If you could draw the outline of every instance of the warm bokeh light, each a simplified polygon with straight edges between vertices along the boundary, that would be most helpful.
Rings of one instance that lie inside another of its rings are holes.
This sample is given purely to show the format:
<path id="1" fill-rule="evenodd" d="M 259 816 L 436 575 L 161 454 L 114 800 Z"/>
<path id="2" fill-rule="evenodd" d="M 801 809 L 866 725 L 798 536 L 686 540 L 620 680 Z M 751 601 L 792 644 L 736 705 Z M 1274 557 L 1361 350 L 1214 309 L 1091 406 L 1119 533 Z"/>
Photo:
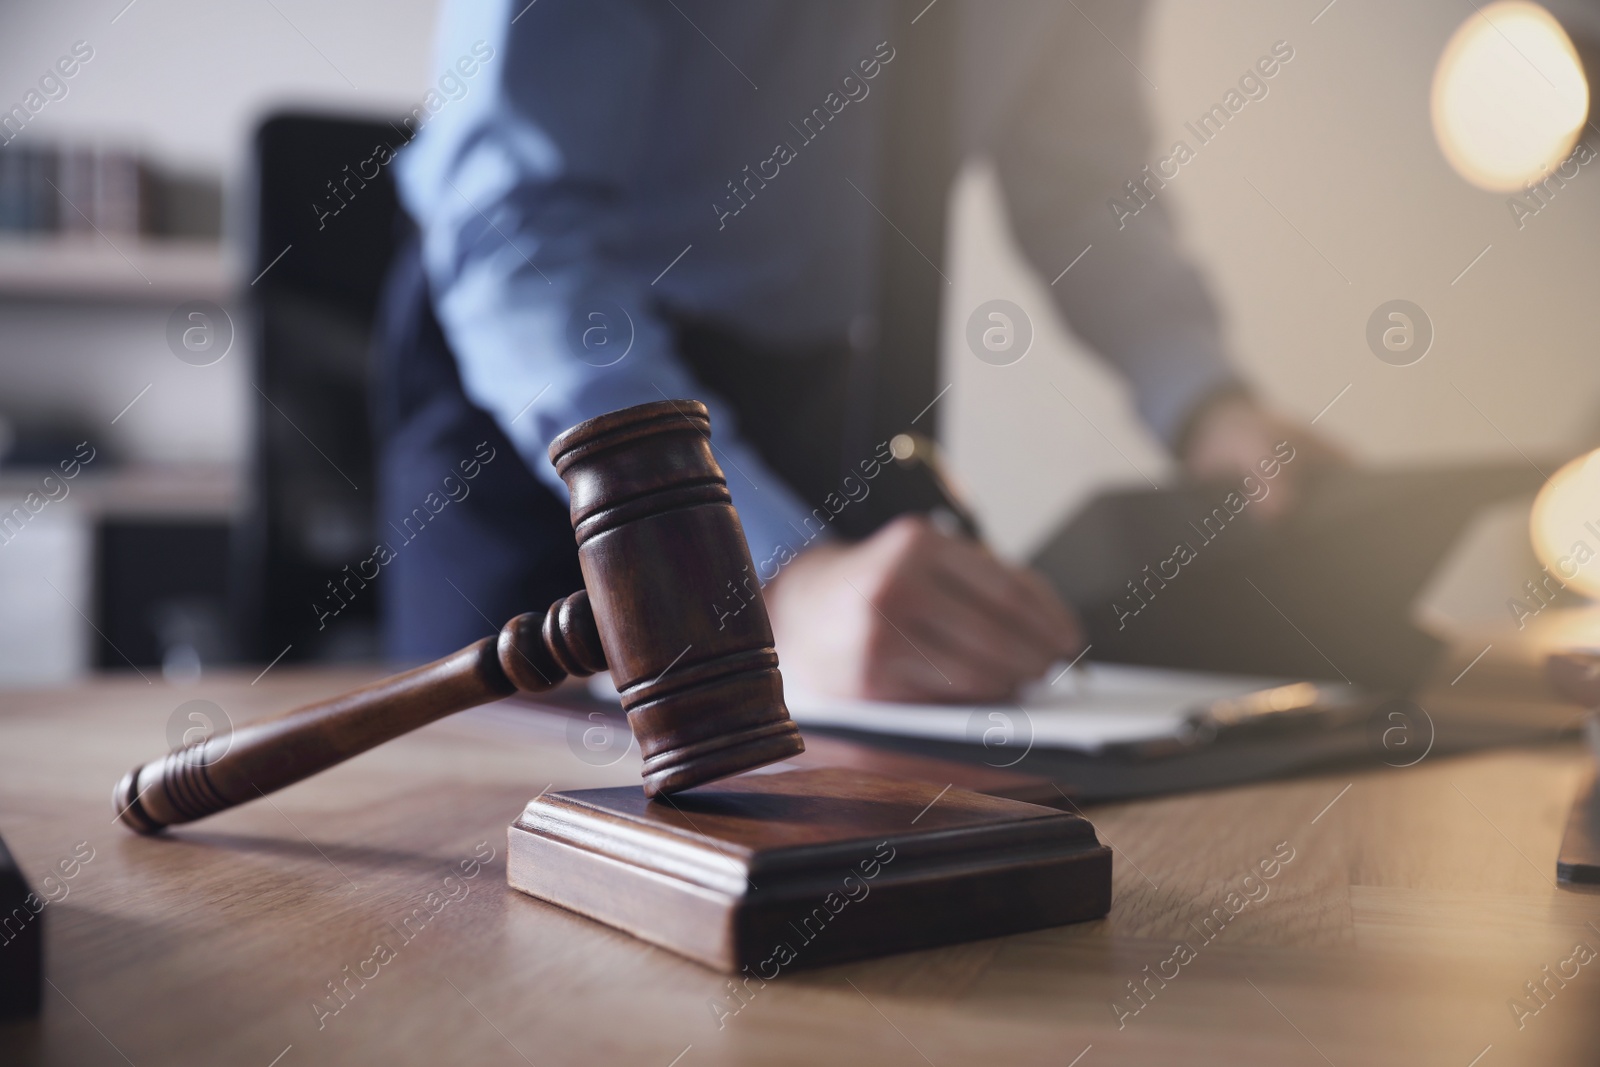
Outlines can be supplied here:
<path id="1" fill-rule="evenodd" d="M 1600 597 L 1600 449 L 1564 466 L 1551 477 L 1536 499 L 1530 521 L 1532 544 L 1540 562 L 1556 577 L 1574 591 L 1590 597 Z"/>
<path id="2" fill-rule="evenodd" d="M 1436 68 L 1432 91 L 1432 119 L 1435 136 L 1447 160 L 1468 182 L 1493 192 L 1515 192 L 1561 162 L 1572 150 L 1588 115 L 1589 89 L 1576 49 L 1556 19 L 1537 4 L 1520 0 L 1499 0 L 1469 15 L 1447 44 Z"/>

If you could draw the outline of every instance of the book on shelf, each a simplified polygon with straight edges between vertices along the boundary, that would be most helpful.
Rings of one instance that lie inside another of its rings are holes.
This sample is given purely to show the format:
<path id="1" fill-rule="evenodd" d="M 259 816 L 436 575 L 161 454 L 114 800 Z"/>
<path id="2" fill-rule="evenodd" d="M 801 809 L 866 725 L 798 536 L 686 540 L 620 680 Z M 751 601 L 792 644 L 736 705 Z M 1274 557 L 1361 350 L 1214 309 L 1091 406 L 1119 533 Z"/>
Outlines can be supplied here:
<path id="1" fill-rule="evenodd" d="M 86 145 L 9 144 L 0 147 L 0 236 L 80 236 L 98 233 L 106 236 L 217 239 L 221 228 L 221 187 L 216 179 L 162 168 L 133 150 Z"/>

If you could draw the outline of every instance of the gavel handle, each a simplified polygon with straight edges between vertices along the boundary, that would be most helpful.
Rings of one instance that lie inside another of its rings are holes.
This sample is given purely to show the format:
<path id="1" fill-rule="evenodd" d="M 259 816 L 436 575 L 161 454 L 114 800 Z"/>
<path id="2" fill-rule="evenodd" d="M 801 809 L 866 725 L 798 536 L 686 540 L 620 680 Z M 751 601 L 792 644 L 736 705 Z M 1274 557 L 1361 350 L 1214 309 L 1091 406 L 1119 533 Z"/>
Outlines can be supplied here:
<path id="1" fill-rule="evenodd" d="M 122 823 L 141 834 L 155 834 L 169 825 L 193 821 L 278 790 L 442 717 L 522 691 L 535 692 L 550 689 L 566 677 L 586 675 L 605 668 L 605 660 L 586 593 L 581 591 L 555 603 L 545 614 L 521 614 L 506 624 L 496 638 L 484 638 L 442 659 L 326 700 L 295 709 L 172 752 L 126 773 L 114 789 L 113 804 Z"/>

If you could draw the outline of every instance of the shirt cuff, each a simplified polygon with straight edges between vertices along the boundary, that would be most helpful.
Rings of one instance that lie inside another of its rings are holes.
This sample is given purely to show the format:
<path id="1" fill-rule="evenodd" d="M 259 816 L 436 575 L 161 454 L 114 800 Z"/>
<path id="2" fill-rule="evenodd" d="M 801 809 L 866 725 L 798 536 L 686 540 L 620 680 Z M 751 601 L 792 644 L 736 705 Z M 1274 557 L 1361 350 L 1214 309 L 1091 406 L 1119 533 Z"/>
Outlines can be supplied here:
<path id="1" fill-rule="evenodd" d="M 1142 418 L 1175 454 L 1181 453 L 1194 419 L 1212 400 L 1230 393 L 1249 395 L 1248 387 L 1221 358 L 1195 358 L 1195 353 L 1174 352 L 1169 358 L 1159 361 L 1160 371 L 1140 381 L 1136 380 L 1136 406 Z"/>
<path id="2" fill-rule="evenodd" d="M 756 576 L 763 586 L 773 580 L 787 564 L 811 547 L 832 540 L 835 536 L 829 525 L 819 519 L 787 485 L 783 483 L 746 447 L 738 447 L 734 452 L 746 452 L 763 473 L 755 483 L 743 476 L 739 468 L 750 469 L 742 456 L 719 456 L 750 552 Z M 738 466 L 728 470 L 730 457 Z"/>

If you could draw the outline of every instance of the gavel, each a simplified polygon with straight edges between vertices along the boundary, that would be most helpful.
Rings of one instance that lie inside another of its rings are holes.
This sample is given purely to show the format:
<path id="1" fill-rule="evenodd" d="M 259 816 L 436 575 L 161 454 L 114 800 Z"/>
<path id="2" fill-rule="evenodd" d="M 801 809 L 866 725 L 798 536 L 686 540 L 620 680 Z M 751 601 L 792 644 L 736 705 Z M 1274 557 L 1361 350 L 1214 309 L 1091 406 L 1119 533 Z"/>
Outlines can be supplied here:
<path id="1" fill-rule="evenodd" d="M 643 757 L 644 792 L 649 796 L 669 794 L 798 754 L 805 748 L 785 705 L 771 627 L 759 591 L 738 613 L 716 612 L 713 601 L 751 572 L 751 557 L 722 472 L 711 451 L 709 412 L 699 401 L 645 403 L 582 422 L 559 435 L 548 448 L 551 461 L 571 492 L 571 516 L 585 587 L 538 613 L 519 614 L 500 630 L 442 659 L 337 696 L 198 741 L 128 772 L 113 790 L 114 807 L 125 826 L 144 834 L 198 819 L 285 787 L 444 716 L 521 692 L 534 693 L 609 668 Z"/>

